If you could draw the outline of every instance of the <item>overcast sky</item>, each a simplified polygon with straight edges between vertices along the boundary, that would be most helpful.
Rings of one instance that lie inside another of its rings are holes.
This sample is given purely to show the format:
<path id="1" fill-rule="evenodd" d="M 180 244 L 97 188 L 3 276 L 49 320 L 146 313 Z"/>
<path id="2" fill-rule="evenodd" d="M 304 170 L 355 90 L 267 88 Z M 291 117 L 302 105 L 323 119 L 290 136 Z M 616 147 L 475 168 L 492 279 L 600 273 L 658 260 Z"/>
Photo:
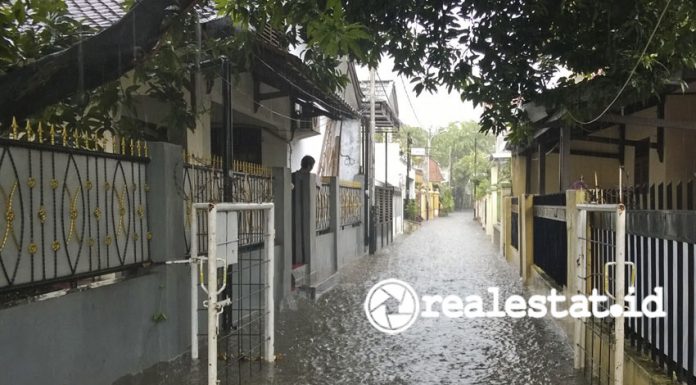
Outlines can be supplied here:
<path id="1" fill-rule="evenodd" d="M 416 97 L 415 93 L 412 89 L 412 85 L 407 78 L 400 79 L 397 74 L 392 72 L 393 62 L 390 58 L 383 58 L 378 70 L 379 79 L 384 81 L 391 80 L 395 81 L 401 122 L 418 127 L 418 120 L 424 128 L 436 128 L 446 126 L 451 122 L 473 120 L 478 121 L 481 110 L 480 106 L 474 110 L 472 102 L 462 102 L 457 93 L 448 94 L 446 88 L 442 87 L 437 93 L 431 94 L 426 91 L 422 92 L 420 96 Z M 358 67 L 357 73 L 360 80 L 369 80 L 369 70 L 365 67 Z M 415 116 L 409 104 L 405 88 L 407 89 L 415 112 Z"/>

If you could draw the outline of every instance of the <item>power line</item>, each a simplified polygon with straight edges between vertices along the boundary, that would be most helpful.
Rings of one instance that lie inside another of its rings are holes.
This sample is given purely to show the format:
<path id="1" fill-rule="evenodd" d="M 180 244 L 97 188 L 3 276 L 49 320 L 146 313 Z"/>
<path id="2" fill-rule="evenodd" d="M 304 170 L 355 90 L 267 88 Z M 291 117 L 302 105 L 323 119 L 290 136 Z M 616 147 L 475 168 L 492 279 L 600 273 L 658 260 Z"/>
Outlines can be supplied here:
<path id="1" fill-rule="evenodd" d="M 375 73 L 379 81 L 381 87 L 384 93 L 387 104 L 390 104 L 388 95 L 389 95 L 384 86 L 384 82 L 379 75 L 377 71 L 375 71 Z M 393 109 L 394 106 L 389 106 Z"/>
<path id="2" fill-rule="evenodd" d="M 260 102 L 255 102 L 255 104 L 261 108 L 266 110 L 273 114 L 291 121 L 294 121 L 300 123 L 309 123 L 313 120 L 309 119 L 297 119 L 279 112 L 267 106 Z M 250 98 L 254 98 L 252 96 L 236 88 L 235 88 L 234 84 L 227 80 L 225 80 L 221 73 L 217 73 L 221 80 L 226 82 L 226 84 L 234 88 L 236 92 Z"/>
<path id="3" fill-rule="evenodd" d="M 342 109 L 332 106 L 331 104 L 307 91 L 303 88 L 299 86 L 286 77 L 265 61 L 256 55 L 253 56 L 272 71 L 277 75 L 284 80 L 293 87 L 306 95 L 322 103 L 327 107 L 334 110 L 334 112 L 339 112 L 346 115 L 351 116 L 355 114 L 355 112 Z"/>
<path id="4" fill-rule="evenodd" d="M 410 98 L 410 95 L 403 79 L 403 77 L 399 76 L 400 79 L 405 92 L 407 97 L 408 103 L 413 114 L 420 128 L 421 127 L 422 129 L 422 125 L 420 121 Z"/>
<path id="5" fill-rule="evenodd" d="M 613 106 L 617 101 L 628 85 L 635 73 L 649 47 L 654 36 L 672 0 L 668 0 L 658 19 L 656 24 L 641 54 L 637 60 L 628 77 L 623 85 L 611 102 L 601 113 L 594 118 L 588 121 L 584 121 L 578 120 L 569 110 L 568 112 L 569 116 L 577 123 L 583 125 L 591 124 L 602 118 Z"/>

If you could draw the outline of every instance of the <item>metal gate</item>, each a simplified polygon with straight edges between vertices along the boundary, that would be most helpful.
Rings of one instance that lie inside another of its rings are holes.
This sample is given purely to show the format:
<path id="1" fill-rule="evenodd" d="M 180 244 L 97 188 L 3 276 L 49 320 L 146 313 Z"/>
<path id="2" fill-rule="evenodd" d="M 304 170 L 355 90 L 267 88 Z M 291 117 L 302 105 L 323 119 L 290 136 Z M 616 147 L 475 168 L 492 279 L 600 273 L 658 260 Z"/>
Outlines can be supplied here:
<path id="1" fill-rule="evenodd" d="M 192 360 L 198 359 L 199 326 L 198 312 L 201 307 L 207 311 L 207 353 L 208 385 L 240 385 L 264 362 L 274 362 L 274 299 L 273 295 L 274 265 L 274 211 L 272 203 L 196 203 L 192 205 L 191 236 L 191 325 Z M 199 286 L 207 296 L 202 302 L 198 299 Z"/>
<path id="2" fill-rule="evenodd" d="M 634 283 L 626 281 L 626 266 L 635 267 L 631 263 L 625 261 L 626 241 L 626 212 L 623 204 L 583 204 L 577 206 L 576 218 L 577 234 L 577 265 L 576 293 L 585 296 L 592 294 L 595 289 L 598 294 L 608 296 L 610 301 L 598 307 L 600 311 L 609 310 L 615 304 L 625 309 L 624 298 L 627 291 Z M 592 316 L 575 320 L 575 369 L 582 369 L 590 385 L 623 385 L 624 337 L 624 315 L 616 315 L 600 318 Z"/>

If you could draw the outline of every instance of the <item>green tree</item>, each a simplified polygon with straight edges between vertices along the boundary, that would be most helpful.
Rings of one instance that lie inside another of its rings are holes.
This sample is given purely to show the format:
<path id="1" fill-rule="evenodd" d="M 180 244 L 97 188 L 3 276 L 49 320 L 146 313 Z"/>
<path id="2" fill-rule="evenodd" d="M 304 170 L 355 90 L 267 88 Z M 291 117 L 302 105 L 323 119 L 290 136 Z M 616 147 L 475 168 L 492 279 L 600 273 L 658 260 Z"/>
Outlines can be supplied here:
<path id="1" fill-rule="evenodd" d="M 482 133 L 479 126 L 475 121 L 451 123 L 446 127 L 439 130 L 432 140 L 430 154 L 436 160 L 443 166 L 448 168 L 451 163 L 450 178 L 454 195 L 459 207 L 462 203 L 467 186 L 471 189 L 476 182 L 489 178 L 490 164 L 489 157 L 494 148 L 495 140 L 493 136 Z"/>
<path id="2" fill-rule="evenodd" d="M 534 100 L 564 114 L 565 120 L 584 120 L 596 116 L 616 98 L 615 109 L 665 91 L 677 72 L 696 68 L 696 7 L 689 1 L 659 0 L 623 0 L 599 2 L 592 0 L 557 1 L 553 0 L 449 0 L 434 2 L 399 0 L 386 2 L 367 0 L 300 0 L 285 2 L 270 0 L 216 0 L 219 11 L 230 15 L 239 32 L 271 26 L 282 33 L 287 44 L 306 47 L 302 57 L 313 70 L 313 77 L 330 89 L 340 87 L 345 80 L 335 69 L 336 58 L 345 55 L 374 67 L 383 55 L 393 57 L 395 71 L 410 78 L 415 92 L 434 91 L 439 84 L 459 92 L 462 97 L 485 107 L 479 123 L 483 132 L 502 133 L 509 129 L 509 139 L 524 143 L 532 129 L 523 110 L 514 104 Z M 80 56 L 81 48 L 75 41 L 86 32 L 59 28 L 53 39 L 38 38 L 34 48 L 26 24 L 42 25 L 48 15 L 60 13 L 46 4 L 63 2 L 18 0 L 0 5 L 0 38 L 5 43 L 0 57 L 7 64 L 0 76 L 0 121 L 6 121 L 10 113 L 37 114 L 48 105 L 82 92 L 90 91 L 122 76 L 157 46 L 170 43 L 160 35 L 173 26 L 185 28 L 185 24 L 171 22 L 174 16 L 188 14 L 195 0 L 179 0 L 177 11 L 171 16 L 171 0 L 143 0 L 132 3 L 144 13 L 132 20 L 144 23 L 133 36 L 129 22 L 118 23 L 111 32 L 94 35 L 82 42 L 92 55 Z M 242 51 L 231 51 L 229 57 L 246 58 L 253 47 L 243 44 L 243 32 L 222 43 L 223 47 L 240 47 Z M 90 71 L 81 88 L 77 87 L 81 60 L 103 66 L 103 71 Z M 183 64 L 191 65 L 191 57 L 183 45 L 172 49 Z M 131 51 L 120 48 L 133 46 L 132 38 L 143 39 L 135 62 Z M 95 92 L 94 98 L 111 97 L 119 92 Z M 568 70 L 572 75 L 556 80 L 559 69 Z M 181 101 L 180 95 L 173 94 L 174 103 Z M 75 81 L 57 82 L 61 76 Z M 221 53 L 206 48 L 204 54 Z M 73 106 L 85 100 L 67 101 Z"/>
<path id="3" fill-rule="evenodd" d="M 323 40 L 308 33 L 313 30 L 340 32 L 328 38 L 331 53 L 341 52 L 341 34 L 351 36 L 347 31 L 366 29 L 368 39 L 353 39 L 348 45 L 362 62 L 375 66 L 382 54 L 393 57 L 395 71 L 411 79 L 415 92 L 434 91 L 440 84 L 458 91 L 462 97 L 485 107 L 480 122 L 481 130 L 498 134 L 510 129 L 510 139 L 522 143 L 532 130 L 525 113 L 512 102 L 537 101 L 561 112 L 570 111 L 579 119 L 588 119 L 600 113 L 618 93 L 624 83 L 629 85 L 615 103 L 616 109 L 651 95 L 658 95 L 679 70 L 696 68 L 696 9 L 691 1 L 653 0 L 624 0 L 599 2 L 595 0 L 558 1 L 554 0 L 451 0 L 428 2 L 413 0 L 378 1 L 368 0 L 344 0 L 342 10 L 338 11 L 337 0 L 325 2 L 327 8 L 333 9 L 328 28 L 308 28 L 318 22 L 307 23 L 278 8 L 278 2 L 271 0 L 218 0 L 236 13 L 248 17 L 244 20 L 256 25 L 272 20 L 295 41 L 309 38 L 313 50 L 325 46 Z M 308 0 L 302 0 L 281 6 L 291 10 L 290 14 L 313 12 L 318 3 Z M 560 69 L 570 70 L 571 76 L 554 81 Z M 304 23 L 307 27 L 295 28 Z"/>

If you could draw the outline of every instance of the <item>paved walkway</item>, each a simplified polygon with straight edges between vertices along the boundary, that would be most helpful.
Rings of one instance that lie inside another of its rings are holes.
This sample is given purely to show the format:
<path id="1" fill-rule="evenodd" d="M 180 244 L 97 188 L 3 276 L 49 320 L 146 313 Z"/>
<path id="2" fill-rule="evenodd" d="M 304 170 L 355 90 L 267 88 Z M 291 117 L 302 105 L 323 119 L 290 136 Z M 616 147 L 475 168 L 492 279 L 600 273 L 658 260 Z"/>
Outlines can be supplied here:
<path id="1" fill-rule="evenodd" d="M 363 310 L 365 297 L 372 285 L 385 278 L 397 278 L 410 283 L 419 294 L 461 295 L 479 294 L 485 298 L 487 287 L 500 286 L 502 299 L 513 294 L 526 294 L 517 274 L 498 254 L 468 211 L 429 222 L 413 234 L 399 239 L 393 247 L 377 255 L 364 258 L 341 273 L 340 284 L 315 303 L 296 298 L 290 301 L 281 313 L 277 329 L 276 351 L 283 356 L 275 365 L 267 365 L 254 377 L 253 384 L 346 384 L 482 384 L 486 385 L 505 384 L 533 385 L 538 384 L 579 384 L 572 369 L 572 351 L 557 327 L 549 320 L 500 318 L 496 319 L 418 319 L 414 325 L 402 334 L 391 336 L 375 330 L 368 322 Z"/>

